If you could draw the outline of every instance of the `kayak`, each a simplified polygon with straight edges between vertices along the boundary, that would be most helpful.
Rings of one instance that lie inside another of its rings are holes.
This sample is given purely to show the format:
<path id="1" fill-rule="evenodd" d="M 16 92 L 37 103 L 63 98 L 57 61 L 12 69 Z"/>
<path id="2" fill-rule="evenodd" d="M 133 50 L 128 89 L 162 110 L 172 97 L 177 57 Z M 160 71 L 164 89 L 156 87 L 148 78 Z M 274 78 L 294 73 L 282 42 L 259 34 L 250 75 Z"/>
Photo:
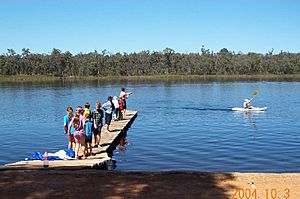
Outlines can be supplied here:
<path id="1" fill-rule="evenodd" d="M 231 109 L 233 110 L 231 111 L 240 111 L 244 112 L 253 111 L 264 111 L 268 108 L 266 107 L 256 107 L 248 108 L 244 109 L 246 108 L 235 107 Z"/>

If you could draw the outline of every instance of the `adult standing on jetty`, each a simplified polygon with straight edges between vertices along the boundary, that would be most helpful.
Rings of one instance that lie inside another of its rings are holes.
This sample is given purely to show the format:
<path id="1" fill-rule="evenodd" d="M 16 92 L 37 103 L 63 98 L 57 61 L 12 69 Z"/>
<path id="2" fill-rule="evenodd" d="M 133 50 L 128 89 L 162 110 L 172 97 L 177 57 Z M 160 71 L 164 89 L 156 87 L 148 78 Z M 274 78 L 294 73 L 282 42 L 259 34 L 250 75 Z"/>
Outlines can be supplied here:
<path id="1" fill-rule="evenodd" d="M 72 127 L 69 132 L 68 130 L 70 125 L 70 123 L 74 116 L 73 114 L 73 110 L 72 107 L 68 107 L 67 109 L 67 113 L 64 117 L 64 133 L 67 134 L 68 134 L 68 149 L 75 149 L 72 147 L 75 147 L 74 138 L 74 128 Z"/>
<path id="2" fill-rule="evenodd" d="M 130 94 L 131 96 L 132 92 L 127 93 L 125 92 L 125 88 L 122 88 L 120 94 L 120 100 L 121 98 L 123 103 L 122 105 L 123 109 L 123 113 L 122 116 L 123 114 L 123 119 L 127 118 L 126 117 L 126 100 L 129 96 Z"/>
<path id="3" fill-rule="evenodd" d="M 108 98 L 108 101 L 102 105 L 103 110 L 104 108 L 105 114 L 105 129 L 108 131 L 110 131 L 109 127 L 112 119 L 112 115 L 114 108 L 114 104 L 112 103 L 112 99 L 113 99 L 110 95 Z"/>
<path id="4" fill-rule="evenodd" d="M 100 143 L 101 135 L 102 122 L 104 114 L 103 110 L 99 109 L 101 108 L 101 104 L 98 100 L 95 105 L 95 109 L 92 112 L 93 123 L 94 131 L 94 139 L 95 147 L 98 147 Z"/>

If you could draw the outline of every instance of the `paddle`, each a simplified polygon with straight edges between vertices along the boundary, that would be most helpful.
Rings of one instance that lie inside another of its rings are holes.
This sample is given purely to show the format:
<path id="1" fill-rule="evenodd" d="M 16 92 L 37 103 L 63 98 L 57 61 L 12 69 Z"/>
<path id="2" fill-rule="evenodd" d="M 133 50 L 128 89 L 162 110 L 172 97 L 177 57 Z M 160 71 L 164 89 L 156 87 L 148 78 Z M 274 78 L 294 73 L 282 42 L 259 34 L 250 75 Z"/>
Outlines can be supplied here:
<path id="1" fill-rule="evenodd" d="M 256 90 L 255 90 L 253 94 L 253 96 L 250 100 L 250 103 L 258 93 L 260 91 Z"/>

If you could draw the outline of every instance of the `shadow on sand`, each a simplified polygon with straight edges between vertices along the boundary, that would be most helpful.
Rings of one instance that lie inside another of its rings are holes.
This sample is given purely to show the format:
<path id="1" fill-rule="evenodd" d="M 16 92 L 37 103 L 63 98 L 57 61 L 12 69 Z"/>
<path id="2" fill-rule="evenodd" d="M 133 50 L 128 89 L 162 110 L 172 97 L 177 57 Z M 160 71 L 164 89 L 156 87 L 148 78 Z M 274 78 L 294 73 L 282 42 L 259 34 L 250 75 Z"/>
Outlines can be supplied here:
<path id="1" fill-rule="evenodd" d="M 43 171 L 29 170 L 24 171 L 16 170 L 8 170 L 4 171 L 0 171 L 0 194 L 6 198 L 97 198 L 186 198 L 196 198 L 209 199 L 207 198 L 219 199 L 230 198 L 229 191 L 235 188 L 230 182 L 234 180 L 234 176 L 229 173 L 210 173 L 188 172 L 157 172 L 159 173 L 141 172 L 111 172 L 95 170 L 54 171 L 54 170 Z"/>

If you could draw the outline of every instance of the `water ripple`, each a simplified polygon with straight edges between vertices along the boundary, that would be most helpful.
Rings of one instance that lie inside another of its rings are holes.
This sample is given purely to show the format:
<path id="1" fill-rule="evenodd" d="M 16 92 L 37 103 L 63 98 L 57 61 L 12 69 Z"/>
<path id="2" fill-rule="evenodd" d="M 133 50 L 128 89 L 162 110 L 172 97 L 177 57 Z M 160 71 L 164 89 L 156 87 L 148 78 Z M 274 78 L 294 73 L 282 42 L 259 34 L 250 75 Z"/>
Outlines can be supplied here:
<path id="1" fill-rule="evenodd" d="M 249 83 L 192 83 L 157 84 L 145 83 L 141 84 L 126 82 L 127 90 L 133 91 L 134 95 L 128 99 L 128 108 L 139 110 L 139 115 L 128 132 L 128 145 L 123 148 L 114 150 L 114 156 L 117 160 L 118 170 L 133 171 L 157 171 L 180 170 L 207 171 L 271 172 L 300 172 L 300 108 L 299 103 L 300 83 L 296 82 L 283 83 L 279 82 Z M 0 152 L 0 164 L 21 160 L 35 151 L 54 151 L 65 148 L 67 143 L 67 138 L 63 133 L 63 127 L 62 120 L 67 106 L 83 105 L 87 100 L 93 104 L 99 100 L 103 103 L 108 95 L 118 95 L 119 89 L 125 85 L 117 84 L 104 84 L 97 82 L 80 84 L 75 82 L 66 84 L 59 83 L 43 85 L 39 84 L 0 84 L 0 106 L 5 108 L 10 105 L 5 113 L 0 115 L 1 125 L 0 144 L 4 147 Z M 232 107 L 241 106 L 244 98 L 251 98 L 252 91 L 257 89 L 261 90 L 252 103 L 256 106 L 268 106 L 268 111 L 257 113 L 240 113 L 231 111 Z"/>

